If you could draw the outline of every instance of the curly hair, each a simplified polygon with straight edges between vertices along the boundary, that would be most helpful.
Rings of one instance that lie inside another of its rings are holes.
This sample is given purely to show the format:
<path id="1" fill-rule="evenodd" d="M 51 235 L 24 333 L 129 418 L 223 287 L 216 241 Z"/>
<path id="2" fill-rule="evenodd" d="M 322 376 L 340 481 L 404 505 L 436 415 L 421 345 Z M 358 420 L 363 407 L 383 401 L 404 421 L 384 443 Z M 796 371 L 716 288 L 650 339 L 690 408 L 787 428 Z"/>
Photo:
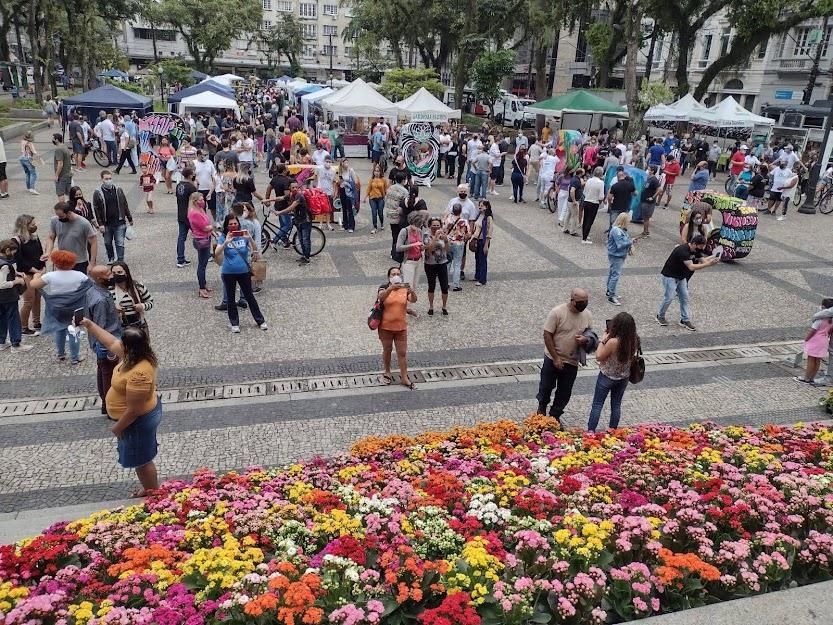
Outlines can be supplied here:
<path id="1" fill-rule="evenodd" d="M 51 253 L 50 258 L 57 269 L 62 270 L 71 270 L 77 263 L 77 255 L 71 251 L 61 250 L 56 250 Z"/>

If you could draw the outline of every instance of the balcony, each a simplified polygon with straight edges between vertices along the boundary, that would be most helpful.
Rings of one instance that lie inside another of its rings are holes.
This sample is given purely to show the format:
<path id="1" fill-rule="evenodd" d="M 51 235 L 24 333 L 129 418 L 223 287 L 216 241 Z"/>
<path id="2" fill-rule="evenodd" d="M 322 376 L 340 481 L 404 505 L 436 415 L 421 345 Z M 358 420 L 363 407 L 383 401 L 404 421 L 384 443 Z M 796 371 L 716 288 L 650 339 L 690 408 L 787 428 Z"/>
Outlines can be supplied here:
<path id="1" fill-rule="evenodd" d="M 812 60 L 808 58 L 782 58 L 777 60 L 776 70 L 781 74 L 798 73 L 800 74 L 809 72 L 812 67 Z"/>

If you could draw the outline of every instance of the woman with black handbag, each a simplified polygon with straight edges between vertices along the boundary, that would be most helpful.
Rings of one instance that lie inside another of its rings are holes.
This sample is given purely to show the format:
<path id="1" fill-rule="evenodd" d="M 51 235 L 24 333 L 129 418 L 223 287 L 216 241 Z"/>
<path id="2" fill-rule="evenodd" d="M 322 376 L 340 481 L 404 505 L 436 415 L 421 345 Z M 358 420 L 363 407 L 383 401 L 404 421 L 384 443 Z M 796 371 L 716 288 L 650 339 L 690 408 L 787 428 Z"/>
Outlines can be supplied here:
<path id="1" fill-rule="evenodd" d="M 141 283 L 134 280 L 127 264 L 122 261 L 116 261 L 112 266 L 113 283 L 109 288 L 115 302 L 116 310 L 120 317 L 122 328 L 133 326 L 143 328 L 147 327 L 145 313 L 153 307 L 153 299 L 147 288 Z"/>
<path id="2" fill-rule="evenodd" d="M 633 317 L 625 312 L 621 312 L 609 321 L 608 327 L 602 337 L 595 354 L 599 369 L 587 431 L 596 432 L 602 409 L 609 393 L 611 397 L 611 413 L 609 429 L 617 428 L 620 420 L 622 400 L 629 381 L 639 382 L 644 374 L 644 361 L 641 362 L 641 348 Z"/>

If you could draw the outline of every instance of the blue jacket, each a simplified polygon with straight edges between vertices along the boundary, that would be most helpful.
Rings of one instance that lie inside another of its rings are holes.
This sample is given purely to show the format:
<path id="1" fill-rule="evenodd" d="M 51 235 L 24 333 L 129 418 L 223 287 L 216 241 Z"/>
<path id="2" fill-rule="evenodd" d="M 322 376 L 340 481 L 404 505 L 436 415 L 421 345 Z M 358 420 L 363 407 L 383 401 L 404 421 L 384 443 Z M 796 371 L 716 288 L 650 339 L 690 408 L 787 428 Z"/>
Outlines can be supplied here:
<path id="1" fill-rule="evenodd" d="M 93 285 L 92 280 L 86 279 L 75 292 L 51 295 L 41 290 L 45 305 L 42 321 L 41 335 L 53 334 L 65 329 L 71 324 L 74 310 L 81 308 L 86 308 L 86 293 Z"/>
<path id="2" fill-rule="evenodd" d="M 627 231 L 621 228 L 615 226 L 610 229 L 607 245 L 609 256 L 619 258 L 625 258 L 627 255 L 633 243 Z"/>

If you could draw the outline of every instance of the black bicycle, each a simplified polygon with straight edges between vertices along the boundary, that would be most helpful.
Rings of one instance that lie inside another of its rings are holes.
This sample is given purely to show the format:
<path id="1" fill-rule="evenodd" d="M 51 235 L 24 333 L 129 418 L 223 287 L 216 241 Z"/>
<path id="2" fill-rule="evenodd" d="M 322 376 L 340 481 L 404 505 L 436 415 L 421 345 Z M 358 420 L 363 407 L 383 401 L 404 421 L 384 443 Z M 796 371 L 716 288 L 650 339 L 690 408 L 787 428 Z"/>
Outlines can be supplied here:
<path id="1" fill-rule="evenodd" d="M 294 221 L 289 231 L 285 234 L 279 225 L 269 221 L 270 217 L 274 215 L 273 210 L 263 204 L 263 217 L 261 235 L 261 247 L 264 252 L 268 250 L 270 246 L 277 252 L 279 248 L 274 239 L 285 241 L 282 247 L 287 248 L 291 246 L 299 255 L 303 255 L 299 233 Z M 323 250 L 326 244 L 326 236 L 321 228 L 312 224 L 310 235 L 310 256 L 316 256 Z"/>
<path id="2" fill-rule="evenodd" d="M 115 164 L 111 163 L 108 154 L 102 149 L 100 140 L 94 136 L 91 138 L 88 150 L 92 154 L 95 161 L 100 167 L 109 167 Z"/>
<path id="3" fill-rule="evenodd" d="M 830 214 L 833 210 L 833 185 L 827 183 L 818 195 L 816 199 L 815 205 L 821 214 Z"/>

